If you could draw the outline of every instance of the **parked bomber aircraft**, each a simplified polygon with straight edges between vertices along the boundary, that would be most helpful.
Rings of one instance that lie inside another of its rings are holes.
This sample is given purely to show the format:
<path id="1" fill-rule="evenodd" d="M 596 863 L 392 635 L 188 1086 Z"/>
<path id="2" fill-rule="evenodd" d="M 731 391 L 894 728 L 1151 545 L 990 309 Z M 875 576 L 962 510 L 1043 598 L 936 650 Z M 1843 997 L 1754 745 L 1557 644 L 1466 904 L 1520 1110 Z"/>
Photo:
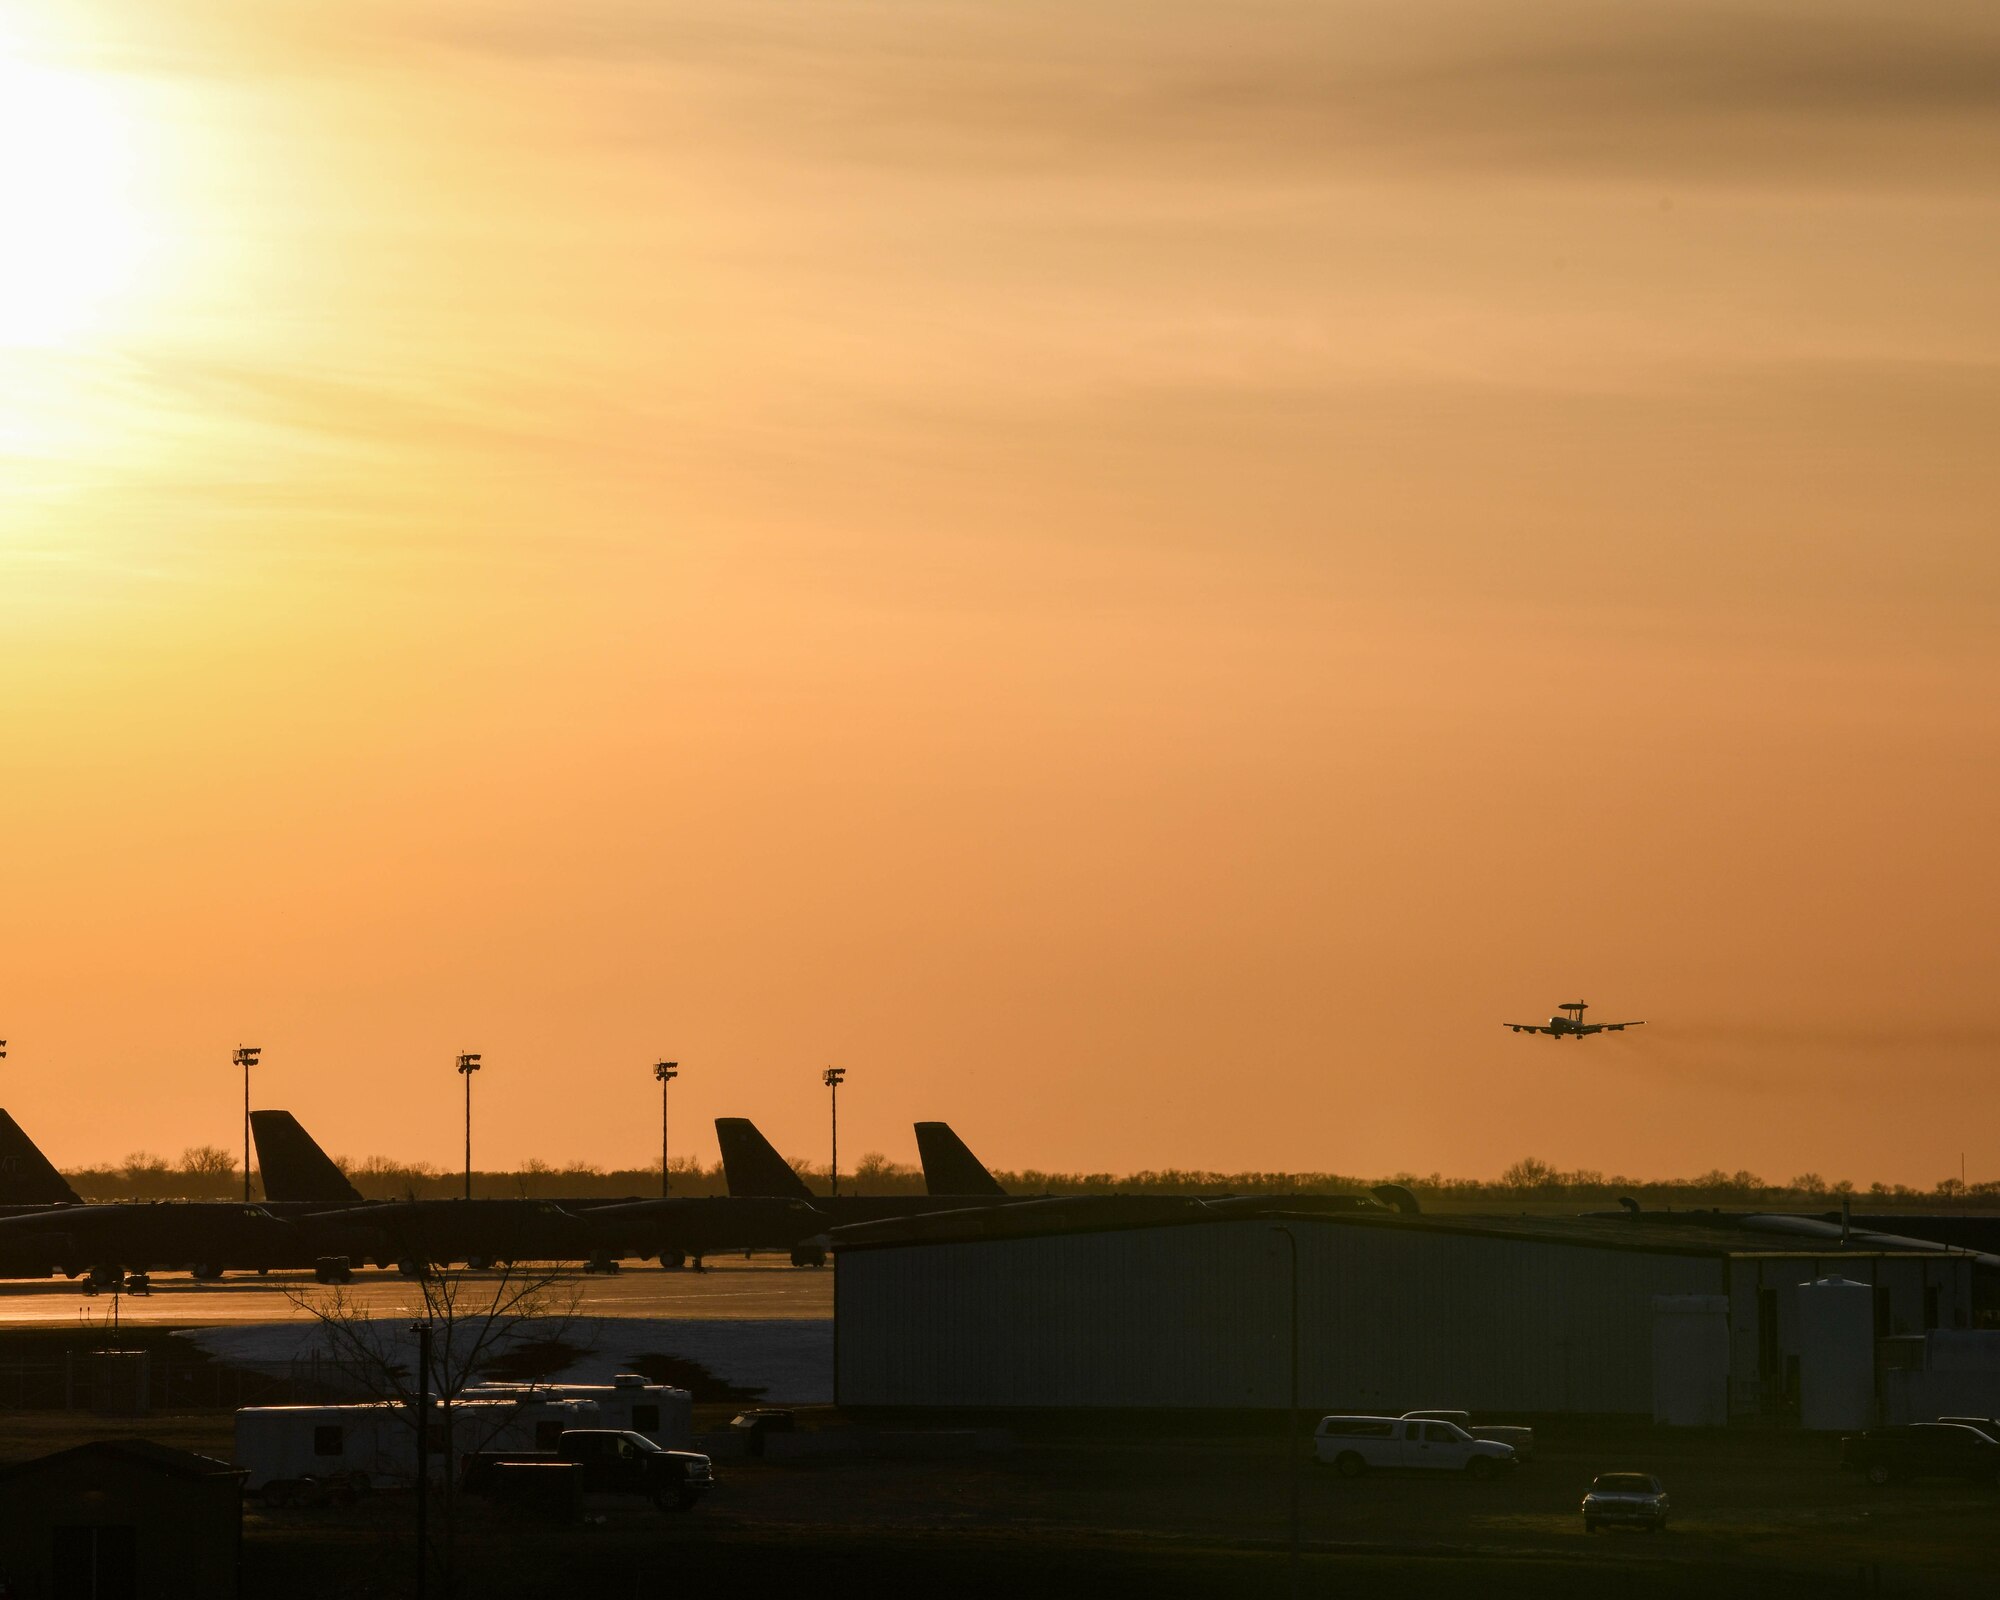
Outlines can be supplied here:
<path id="1" fill-rule="evenodd" d="M 1643 1021 L 1631 1021 L 1612 1023 L 1586 1023 L 1583 1019 L 1588 1006 L 1582 1002 L 1570 1002 L 1560 1006 L 1557 1015 L 1551 1017 L 1546 1024 L 1502 1024 L 1512 1031 L 1544 1034 L 1559 1038 L 1574 1036 L 1578 1038 L 1606 1031 L 1621 1031 L 1628 1027 L 1645 1025 Z"/>
<path id="2" fill-rule="evenodd" d="M 325 1262 L 359 1255 L 373 1243 L 373 1236 L 348 1226 L 341 1218 L 303 1214 L 284 1218 L 264 1207 L 233 1202 L 182 1202 L 95 1204 L 41 1208 L 0 1217 L 0 1278 L 90 1275 L 100 1281 L 111 1281 L 129 1272 L 184 1268 L 199 1278 L 218 1278 L 229 1268 L 261 1270 L 321 1268 Z"/>
<path id="3" fill-rule="evenodd" d="M 104 1282 L 131 1270 L 185 1266 L 200 1276 L 219 1276 L 227 1268 L 320 1267 L 326 1259 L 345 1254 L 361 1241 L 339 1228 L 301 1228 L 279 1208 L 223 1202 L 197 1202 L 93 1204 L 84 1202 L 10 1115 L 0 1109 L 0 1278 L 89 1274 Z"/>
<path id="4" fill-rule="evenodd" d="M 921 1121 L 913 1124 L 927 1191 L 932 1194 L 981 1195 L 1005 1199 L 1007 1192 L 948 1124 L 940 1121 Z"/>
<path id="5" fill-rule="evenodd" d="M 274 1201 L 334 1209 L 346 1221 L 377 1230 L 386 1239 L 386 1265 L 462 1262 L 477 1268 L 508 1260 L 582 1260 L 599 1270 L 614 1270 L 618 1260 L 655 1257 L 670 1267 L 734 1249 L 781 1249 L 828 1226 L 809 1203 L 792 1198 L 655 1197 L 646 1199 L 597 1196 L 536 1199 L 367 1201 L 289 1110 L 258 1110 L 250 1115 L 265 1192 Z"/>
<path id="6" fill-rule="evenodd" d="M 816 1228 L 796 1236 L 790 1253 L 795 1264 L 817 1265 L 826 1258 L 821 1236 L 832 1227 L 926 1214 L 945 1210 L 990 1206 L 1005 1195 L 988 1175 L 988 1187 L 977 1193 L 958 1195 L 895 1196 L 815 1195 L 749 1119 L 721 1117 L 715 1123 L 727 1184 L 731 1197 L 787 1198 L 810 1204 L 819 1215 Z"/>
<path id="7" fill-rule="evenodd" d="M 1097 1194 L 1077 1196 L 1019 1195 L 1009 1194 L 945 1123 L 916 1124 L 929 1193 L 924 1196 L 813 1196 L 801 1178 L 747 1118 L 717 1118 L 716 1127 L 731 1195 L 784 1194 L 807 1197 L 823 1218 L 821 1229 L 920 1217 L 1015 1208 L 1050 1215 L 1119 1216 L 1130 1206 L 1134 1196 Z M 1353 1195 L 1296 1195 L 1281 1197 L 1288 1208 L 1319 1213 L 1345 1213 L 1383 1209 L 1377 1201 Z M 825 1256 L 825 1238 L 802 1236 L 791 1252 L 795 1264 L 818 1264 Z M 1212 1209 L 1272 1205 L 1277 1197 L 1218 1196 L 1201 1202 Z"/>
<path id="8" fill-rule="evenodd" d="M 7 1112 L 0 1109 L 0 1213 L 29 1208 L 81 1204 L 81 1198 Z"/>

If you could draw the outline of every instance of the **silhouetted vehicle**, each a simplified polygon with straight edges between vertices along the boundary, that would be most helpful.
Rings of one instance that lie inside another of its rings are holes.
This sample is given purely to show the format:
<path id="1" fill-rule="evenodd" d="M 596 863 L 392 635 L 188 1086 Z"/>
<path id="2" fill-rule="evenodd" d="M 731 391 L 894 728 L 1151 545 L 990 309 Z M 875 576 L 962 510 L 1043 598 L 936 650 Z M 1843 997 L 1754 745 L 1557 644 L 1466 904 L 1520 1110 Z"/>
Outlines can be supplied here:
<path id="1" fill-rule="evenodd" d="M 1879 1486 L 1903 1479 L 1955 1478 L 2000 1484 L 2000 1443 L 1974 1427 L 1954 1423 L 1934 1422 L 1872 1429 L 1842 1438 L 1842 1466 L 1860 1471 L 1869 1483 Z"/>
<path id="2" fill-rule="evenodd" d="M 552 1452 L 483 1452 L 466 1455 L 462 1464 L 462 1487 L 473 1493 L 491 1492 L 495 1468 L 504 1465 L 569 1462 L 583 1468 L 583 1492 L 644 1495 L 662 1509 L 672 1506 L 690 1510 L 715 1481 L 709 1457 L 696 1452 L 665 1450 L 640 1433 L 610 1430 L 568 1430 L 560 1435 Z"/>
<path id="3" fill-rule="evenodd" d="M 1490 1477 L 1519 1465 L 1515 1451 L 1508 1445 L 1474 1438 L 1452 1422 L 1369 1416 L 1326 1416 L 1319 1422 L 1315 1435 L 1315 1457 L 1322 1464 L 1330 1465 L 1344 1476 L 1358 1476 L 1370 1470 L 1408 1469 L 1462 1472 L 1475 1477 Z"/>
<path id="4" fill-rule="evenodd" d="M 2000 1443 L 2000 1419 L 1985 1417 L 1952 1416 L 1935 1419 L 1941 1423 L 1973 1427 L 1995 1441 Z"/>
<path id="5" fill-rule="evenodd" d="M 1659 1479 L 1649 1474 L 1633 1472 L 1614 1472 L 1596 1475 L 1582 1502 L 1581 1509 L 1586 1532 L 1595 1533 L 1602 1527 L 1633 1527 L 1651 1533 L 1667 1527 L 1670 1508 L 1668 1495 Z"/>

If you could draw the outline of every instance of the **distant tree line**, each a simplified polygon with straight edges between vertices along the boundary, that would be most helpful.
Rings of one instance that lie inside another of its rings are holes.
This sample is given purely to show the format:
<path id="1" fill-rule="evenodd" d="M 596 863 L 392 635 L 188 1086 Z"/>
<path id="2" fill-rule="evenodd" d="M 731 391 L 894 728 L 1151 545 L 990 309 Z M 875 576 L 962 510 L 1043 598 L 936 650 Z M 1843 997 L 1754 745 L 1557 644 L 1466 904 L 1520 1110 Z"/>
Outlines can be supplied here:
<path id="1" fill-rule="evenodd" d="M 1769 1182 L 1753 1172 L 1715 1169 L 1687 1179 L 1636 1179 L 1589 1169 L 1564 1170 L 1531 1156 L 1511 1164 L 1495 1180 L 1398 1173 L 1382 1178 L 1322 1172 L 1222 1172 L 1193 1169 L 1149 1169 L 1125 1174 L 996 1170 L 997 1181 L 1014 1194 L 1158 1193 L 1200 1195 L 1303 1193 L 1363 1193 L 1383 1182 L 1400 1184 L 1420 1196 L 1467 1202 L 1531 1200 L 1611 1201 L 1628 1195 L 1649 1206 L 1838 1204 L 1843 1196 L 1878 1201 L 1993 1203 L 2000 1200 L 2000 1180 L 1964 1184 L 1953 1176 L 1927 1188 L 1877 1182 L 1864 1187 L 1808 1172 L 1784 1182 Z M 138 1151 L 116 1164 L 70 1171 L 68 1180 L 85 1199 L 225 1199 L 242 1194 L 242 1174 L 229 1150 L 207 1145 L 188 1147 L 177 1161 Z M 532 1159 L 517 1171 L 473 1171 L 474 1197 L 653 1197 L 660 1192 L 659 1166 L 608 1169 L 587 1161 L 558 1165 Z M 336 1158 L 359 1192 L 370 1199 L 451 1197 L 464 1193 L 464 1171 L 372 1156 L 358 1161 Z M 921 1169 L 871 1152 L 840 1174 L 843 1193 L 884 1195 L 925 1193 Z M 686 1196 L 727 1194 L 722 1166 L 684 1156 L 671 1163 L 671 1192 Z M 816 1193 L 829 1189 L 827 1166 L 793 1158 L 791 1165 Z"/>

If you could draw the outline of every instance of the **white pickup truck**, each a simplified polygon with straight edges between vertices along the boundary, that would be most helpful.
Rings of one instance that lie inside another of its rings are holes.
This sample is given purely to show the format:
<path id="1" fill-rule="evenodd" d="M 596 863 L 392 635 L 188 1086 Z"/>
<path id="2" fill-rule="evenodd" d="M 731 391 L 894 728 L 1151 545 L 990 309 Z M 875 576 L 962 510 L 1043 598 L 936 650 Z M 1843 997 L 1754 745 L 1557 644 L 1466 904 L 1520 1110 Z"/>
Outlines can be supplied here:
<path id="1" fill-rule="evenodd" d="M 1462 1410 L 1435 1409 L 1409 1411 L 1402 1414 L 1404 1420 L 1433 1420 L 1454 1423 L 1474 1438 L 1506 1444 L 1513 1447 L 1518 1462 L 1525 1464 L 1535 1456 L 1535 1436 L 1532 1428 L 1518 1425 L 1475 1424 L 1468 1413 Z"/>
<path id="2" fill-rule="evenodd" d="M 1351 1478 L 1371 1470 L 1411 1469 L 1453 1471 L 1476 1477 L 1489 1477 L 1514 1468 L 1519 1462 L 1511 1445 L 1476 1439 L 1452 1422 L 1372 1416 L 1323 1416 L 1315 1432 L 1315 1460 Z"/>

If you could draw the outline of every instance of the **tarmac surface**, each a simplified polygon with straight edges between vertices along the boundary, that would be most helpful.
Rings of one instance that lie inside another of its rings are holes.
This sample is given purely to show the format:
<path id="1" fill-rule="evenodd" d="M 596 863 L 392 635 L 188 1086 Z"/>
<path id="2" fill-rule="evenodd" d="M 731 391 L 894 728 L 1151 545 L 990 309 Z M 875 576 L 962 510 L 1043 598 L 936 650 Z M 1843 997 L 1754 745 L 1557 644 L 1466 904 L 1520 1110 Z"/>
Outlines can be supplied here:
<path id="1" fill-rule="evenodd" d="M 720 1321 L 826 1320 L 833 1315 L 833 1268 L 797 1268 L 775 1257 L 712 1258 L 704 1270 L 628 1267 L 617 1274 L 562 1273 L 561 1293 L 576 1295 L 576 1313 L 591 1318 Z M 146 1294 L 89 1293 L 83 1280 L 49 1279 L 0 1283 L 0 1327 L 148 1324 L 195 1327 L 311 1320 L 314 1313 L 297 1298 L 324 1294 L 309 1272 L 258 1274 L 248 1272 L 201 1283 L 184 1274 L 158 1274 Z M 343 1291 L 348 1304 L 369 1316 L 405 1316 L 422 1305 L 416 1285 L 392 1271 L 363 1269 Z M 467 1273 L 471 1282 L 500 1274 Z"/>

